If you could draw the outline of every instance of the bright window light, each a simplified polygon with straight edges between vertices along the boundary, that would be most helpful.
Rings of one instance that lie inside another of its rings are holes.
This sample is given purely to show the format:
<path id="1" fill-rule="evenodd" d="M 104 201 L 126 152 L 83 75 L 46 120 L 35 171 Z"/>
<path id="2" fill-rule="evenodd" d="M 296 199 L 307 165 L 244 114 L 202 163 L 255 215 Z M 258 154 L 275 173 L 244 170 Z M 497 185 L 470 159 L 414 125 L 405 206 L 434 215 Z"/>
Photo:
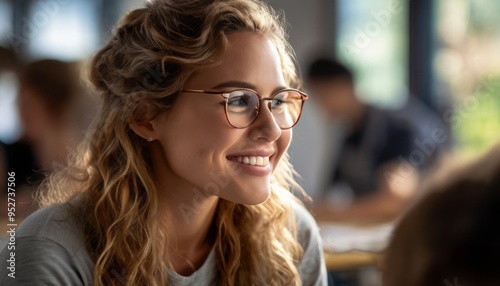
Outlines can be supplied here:
<path id="1" fill-rule="evenodd" d="M 93 53 L 99 44 L 98 20 L 96 15 L 98 15 L 96 4 L 92 1 L 72 1 L 51 0 L 47 1 L 36 1 L 32 6 L 28 17 L 23 20 L 23 33 L 27 34 L 31 39 L 29 46 L 30 53 L 36 58 L 48 57 L 63 60 L 78 60 L 86 57 Z"/>

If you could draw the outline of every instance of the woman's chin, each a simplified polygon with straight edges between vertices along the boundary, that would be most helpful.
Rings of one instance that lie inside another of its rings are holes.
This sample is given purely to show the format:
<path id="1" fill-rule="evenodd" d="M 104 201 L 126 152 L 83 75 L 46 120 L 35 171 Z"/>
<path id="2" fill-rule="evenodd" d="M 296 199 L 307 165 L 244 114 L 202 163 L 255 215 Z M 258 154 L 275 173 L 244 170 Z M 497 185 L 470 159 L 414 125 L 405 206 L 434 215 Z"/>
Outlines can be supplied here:
<path id="1" fill-rule="evenodd" d="M 270 190 L 264 193 L 260 194 L 257 196 L 253 196 L 253 197 L 246 200 L 246 202 L 242 202 L 243 204 L 250 205 L 257 205 L 263 203 L 269 199 L 271 192 Z"/>
<path id="2" fill-rule="evenodd" d="M 266 201 L 270 197 L 271 191 L 271 187 L 270 183 L 253 185 L 249 184 L 242 187 L 235 188 L 231 189 L 234 190 L 229 194 L 227 196 L 221 197 L 232 202 L 241 204 L 250 205 L 257 205 L 262 203 Z"/>

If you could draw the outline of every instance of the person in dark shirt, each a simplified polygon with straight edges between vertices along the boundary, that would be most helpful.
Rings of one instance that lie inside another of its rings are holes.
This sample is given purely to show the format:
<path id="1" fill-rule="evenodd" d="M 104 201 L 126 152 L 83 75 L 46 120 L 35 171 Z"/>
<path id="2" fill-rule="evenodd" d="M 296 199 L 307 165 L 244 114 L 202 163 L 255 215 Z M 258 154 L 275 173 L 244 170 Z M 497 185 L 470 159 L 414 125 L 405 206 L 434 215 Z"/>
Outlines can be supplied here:
<path id="1" fill-rule="evenodd" d="M 307 85 L 313 98 L 328 118 L 341 123 L 343 134 L 339 134 L 340 147 L 331 160 L 333 166 L 320 191 L 320 197 L 316 198 L 315 213 L 320 220 L 353 219 L 391 219 L 398 215 L 411 197 L 417 184 L 419 171 L 428 166 L 425 161 L 429 161 L 435 156 L 427 156 L 416 164 L 409 164 L 418 146 L 414 143 L 419 141 L 419 133 L 411 118 L 404 118 L 396 112 L 376 108 L 359 100 L 354 87 L 354 77 L 351 71 L 339 62 L 328 58 L 320 58 L 312 63 L 307 74 Z"/>
<path id="2" fill-rule="evenodd" d="M 7 144 L 1 143 L 4 151 L 4 156 L 8 172 L 14 172 L 17 174 L 16 179 L 16 184 L 22 188 L 32 186 L 36 186 L 45 177 L 41 170 L 41 168 L 30 144 L 24 141 L 19 141 L 12 144 Z"/>

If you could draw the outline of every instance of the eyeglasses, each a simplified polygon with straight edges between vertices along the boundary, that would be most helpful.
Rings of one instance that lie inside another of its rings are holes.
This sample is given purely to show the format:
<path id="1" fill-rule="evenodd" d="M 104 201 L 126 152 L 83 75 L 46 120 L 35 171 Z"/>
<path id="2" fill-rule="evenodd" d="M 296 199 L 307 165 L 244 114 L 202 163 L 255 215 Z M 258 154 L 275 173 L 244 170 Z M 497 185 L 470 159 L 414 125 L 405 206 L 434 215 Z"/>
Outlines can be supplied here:
<path id="1" fill-rule="evenodd" d="M 248 89 L 238 89 L 228 92 L 218 91 L 196 90 L 186 89 L 181 92 L 192 93 L 217 94 L 223 97 L 225 101 L 225 112 L 228 123 L 233 127 L 239 129 L 246 128 L 252 124 L 256 119 L 261 110 L 261 102 L 268 101 L 268 106 L 277 124 L 282 130 L 289 129 L 296 125 L 301 115 L 303 104 L 308 98 L 307 94 L 295 89 L 287 89 L 279 90 L 268 98 L 264 98 L 257 94 L 254 90 Z"/>

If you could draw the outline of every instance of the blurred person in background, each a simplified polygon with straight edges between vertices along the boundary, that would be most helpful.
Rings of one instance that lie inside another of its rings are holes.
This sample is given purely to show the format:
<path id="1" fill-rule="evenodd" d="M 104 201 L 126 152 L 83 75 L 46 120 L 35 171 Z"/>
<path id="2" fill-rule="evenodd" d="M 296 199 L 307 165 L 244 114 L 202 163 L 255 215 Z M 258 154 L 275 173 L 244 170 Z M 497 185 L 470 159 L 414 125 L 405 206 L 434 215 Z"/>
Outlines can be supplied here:
<path id="1" fill-rule="evenodd" d="M 398 286 L 402 285 L 413 286 L 453 286 L 457 285 L 470 286 L 481 286 L 500 285 L 500 229 L 498 225 L 500 218 L 500 144 L 488 152 L 484 157 L 465 168 L 448 170 L 437 179 L 433 179 L 424 189 L 425 196 L 404 216 L 395 229 L 386 254 L 383 278 L 385 286 Z"/>
<path id="2" fill-rule="evenodd" d="M 310 65 L 306 80 L 307 87 L 314 99 L 329 121 L 340 125 L 343 132 L 336 134 L 340 143 L 340 147 L 331 159 L 332 165 L 330 173 L 326 172 L 326 180 L 315 201 L 314 212 L 319 220 L 389 220 L 395 218 L 410 200 L 417 185 L 419 172 L 430 165 L 439 153 L 438 144 L 425 136 L 421 129 L 433 129 L 437 127 L 418 127 L 418 121 L 431 116 L 405 109 L 402 113 L 377 108 L 361 101 L 356 94 L 354 75 L 348 68 L 331 58 L 319 58 Z M 426 153 L 420 150 L 422 146 L 428 149 Z M 409 116 L 400 116 L 405 113 Z"/>
<path id="3" fill-rule="evenodd" d="M 16 54 L 11 50 L 0 46 L 0 75 L 2 78 L 0 89 L 0 95 L 3 105 L 9 92 L 15 93 L 15 89 L 11 89 L 16 86 L 16 80 L 21 64 Z M 7 194 L 8 190 L 7 185 L 7 172 L 11 172 L 11 164 L 8 163 L 9 154 L 7 152 L 5 144 L 0 139 L 0 184 L 3 188 L 0 194 L 0 201 L 7 202 Z M 2 223 L 7 220 L 7 204 L 4 206 L 0 207 L 0 218 Z M 23 197 L 21 193 L 19 199 L 20 203 L 26 200 Z M 3 122 L 7 122 L 9 121 L 2 117 Z M 0 236 L 4 236 L 3 231 Z M 29 202 L 29 195 L 27 199 Z"/>
<path id="4" fill-rule="evenodd" d="M 6 74 L 17 74 L 20 64 L 18 58 L 14 52 L 6 48 L 0 46 L 0 76 L 4 76 Z M 7 186 L 6 175 L 8 171 L 7 166 L 7 160 L 6 162 L 7 155 L 3 144 L 0 140 L 0 186 Z M 0 92 L 0 97 L 5 97 L 3 86 Z M 3 219 L 3 215 L 6 210 L 2 207 L 1 213 Z M 3 197 L 5 192 L 3 190 L 1 193 Z"/>
<path id="5" fill-rule="evenodd" d="M 4 47 L 0 46 L 0 71 L 1 73 L 6 72 L 16 72 L 18 69 L 20 64 L 19 60 L 16 55 L 13 51 Z"/>
<path id="6" fill-rule="evenodd" d="M 63 165 L 69 150 L 81 139 L 86 120 L 90 115 L 91 102 L 89 94 L 80 81 L 80 75 L 77 63 L 69 63 L 51 59 L 45 59 L 28 64 L 22 67 L 19 72 L 20 87 L 17 102 L 18 109 L 23 131 L 20 139 L 12 144 L 3 144 L 4 154 L 4 168 L 10 172 L 16 172 L 16 217 L 22 217 L 31 210 L 32 192 L 46 176 L 59 166 Z"/>

